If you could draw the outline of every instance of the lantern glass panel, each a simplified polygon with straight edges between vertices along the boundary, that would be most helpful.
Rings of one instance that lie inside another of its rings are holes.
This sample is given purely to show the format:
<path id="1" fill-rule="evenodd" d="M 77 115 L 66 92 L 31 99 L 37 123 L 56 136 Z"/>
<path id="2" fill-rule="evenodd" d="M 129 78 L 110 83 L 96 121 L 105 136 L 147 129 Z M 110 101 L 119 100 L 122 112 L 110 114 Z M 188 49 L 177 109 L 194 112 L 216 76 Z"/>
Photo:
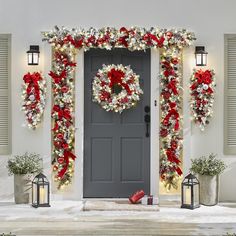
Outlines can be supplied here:
<path id="1" fill-rule="evenodd" d="M 204 65 L 204 67 L 207 63 L 207 54 L 202 54 L 202 65 Z"/>
<path id="2" fill-rule="evenodd" d="M 39 204 L 45 204 L 49 203 L 48 194 L 49 188 L 48 190 L 48 185 L 39 185 Z"/>
<path id="3" fill-rule="evenodd" d="M 27 53 L 28 57 L 28 65 L 33 64 L 33 57 L 32 53 Z"/>
<path id="4" fill-rule="evenodd" d="M 32 191 L 32 203 L 33 205 L 37 205 L 38 204 L 37 193 L 37 184 L 35 183 L 33 183 L 32 188 L 33 188 Z"/>
<path id="5" fill-rule="evenodd" d="M 33 55 L 32 54 L 33 60 L 33 64 L 38 65 L 39 61 L 39 53 L 32 53 Z"/>
<path id="6" fill-rule="evenodd" d="M 191 205 L 192 199 L 192 190 L 191 186 L 185 185 L 183 185 L 183 204 L 186 205 Z"/>
<path id="7" fill-rule="evenodd" d="M 202 56 L 204 55 L 200 54 L 196 54 L 196 65 L 202 65 Z"/>
<path id="8" fill-rule="evenodd" d="M 198 206 L 199 204 L 199 185 L 198 184 L 194 184 L 193 186 L 194 198 L 194 206 Z"/>

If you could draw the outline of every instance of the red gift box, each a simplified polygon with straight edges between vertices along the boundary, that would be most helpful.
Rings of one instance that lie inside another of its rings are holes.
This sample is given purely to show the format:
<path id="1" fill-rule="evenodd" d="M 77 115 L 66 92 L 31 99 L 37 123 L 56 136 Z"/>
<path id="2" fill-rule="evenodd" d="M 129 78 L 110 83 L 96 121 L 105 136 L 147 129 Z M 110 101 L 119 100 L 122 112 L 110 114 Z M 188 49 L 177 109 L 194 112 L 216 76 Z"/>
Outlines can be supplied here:
<path id="1" fill-rule="evenodd" d="M 145 194 L 143 190 L 140 190 L 134 193 L 134 194 L 129 197 L 129 201 L 133 204 L 135 204 L 139 202 L 139 200 L 141 200 L 144 196 Z"/>

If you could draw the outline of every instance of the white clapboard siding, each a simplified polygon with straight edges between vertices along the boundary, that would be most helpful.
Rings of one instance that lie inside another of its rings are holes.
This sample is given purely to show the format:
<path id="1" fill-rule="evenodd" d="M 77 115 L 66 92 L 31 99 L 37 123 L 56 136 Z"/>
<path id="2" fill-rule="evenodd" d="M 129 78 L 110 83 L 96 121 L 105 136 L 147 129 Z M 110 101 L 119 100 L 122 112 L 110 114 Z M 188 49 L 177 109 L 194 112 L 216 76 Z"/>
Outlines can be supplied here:
<path id="1" fill-rule="evenodd" d="M 224 153 L 227 155 L 236 155 L 236 34 L 232 35 L 227 34 L 226 36 L 225 34 L 225 78 L 224 83 L 225 89 L 224 91 L 225 93 L 224 98 L 225 96 L 224 107 Z"/>
<path id="2" fill-rule="evenodd" d="M 11 38 L 10 35 L 5 35 L 7 34 L 1 35 L 0 33 L 0 155 L 6 155 L 11 153 L 11 129 L 10 125 L 11 125 L 10 93 L 10 42 Z"/>

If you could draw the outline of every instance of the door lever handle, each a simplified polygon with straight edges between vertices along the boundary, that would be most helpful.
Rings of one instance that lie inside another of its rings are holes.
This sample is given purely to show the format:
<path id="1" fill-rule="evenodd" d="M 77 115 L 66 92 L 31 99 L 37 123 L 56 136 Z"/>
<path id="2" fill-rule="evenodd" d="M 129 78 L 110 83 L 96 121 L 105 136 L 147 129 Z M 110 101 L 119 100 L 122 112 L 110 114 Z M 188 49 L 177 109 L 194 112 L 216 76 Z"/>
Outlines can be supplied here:
<path id="1" fill-rule="evenodd" d="M 146 137 L 149 137 L 150 135 L 149 128 L 150 120 L 150 116 L 151 115 L 147 114 L 144 116 L 144 120 L 146 124 Z"/>

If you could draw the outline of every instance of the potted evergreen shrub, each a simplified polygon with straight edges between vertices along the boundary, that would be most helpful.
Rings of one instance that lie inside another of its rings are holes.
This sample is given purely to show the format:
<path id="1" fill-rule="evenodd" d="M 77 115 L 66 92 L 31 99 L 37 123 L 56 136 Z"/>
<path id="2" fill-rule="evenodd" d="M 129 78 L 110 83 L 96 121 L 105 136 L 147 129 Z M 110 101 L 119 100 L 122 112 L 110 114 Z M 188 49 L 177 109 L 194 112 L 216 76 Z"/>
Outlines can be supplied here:
<path id="1" fill-rule="evenodd" d="M 197 159 L 191 160 L 192 164 L 190 171 L 198 175 L 199 183 L 200 181 L 200 203 L 204 205 L 211 206 L 216 205 L 218 202 L 219 180 L 219 176 L 226 168 L 225 162 L 221 160 L 216 158 L 216 154 L 211 153 L 208 157 L 203 156 Z"/>
<path id="2" fill-rule="evenodd" d="M 38 154 L 30 153 L 26 153 L 23 155 L 18 155 L 14 156 L 14 158 L 8 160 L 7 168 L 8 168 L 9 175 L 14 175 L 14 191 L 15 203 L 18 204 L 24 204 L 29 203 L 30 199 L 31 189 L 31 183 L 33 175 L 38 173 L 41 172 L 42 168 L 42 160 Z"/>

